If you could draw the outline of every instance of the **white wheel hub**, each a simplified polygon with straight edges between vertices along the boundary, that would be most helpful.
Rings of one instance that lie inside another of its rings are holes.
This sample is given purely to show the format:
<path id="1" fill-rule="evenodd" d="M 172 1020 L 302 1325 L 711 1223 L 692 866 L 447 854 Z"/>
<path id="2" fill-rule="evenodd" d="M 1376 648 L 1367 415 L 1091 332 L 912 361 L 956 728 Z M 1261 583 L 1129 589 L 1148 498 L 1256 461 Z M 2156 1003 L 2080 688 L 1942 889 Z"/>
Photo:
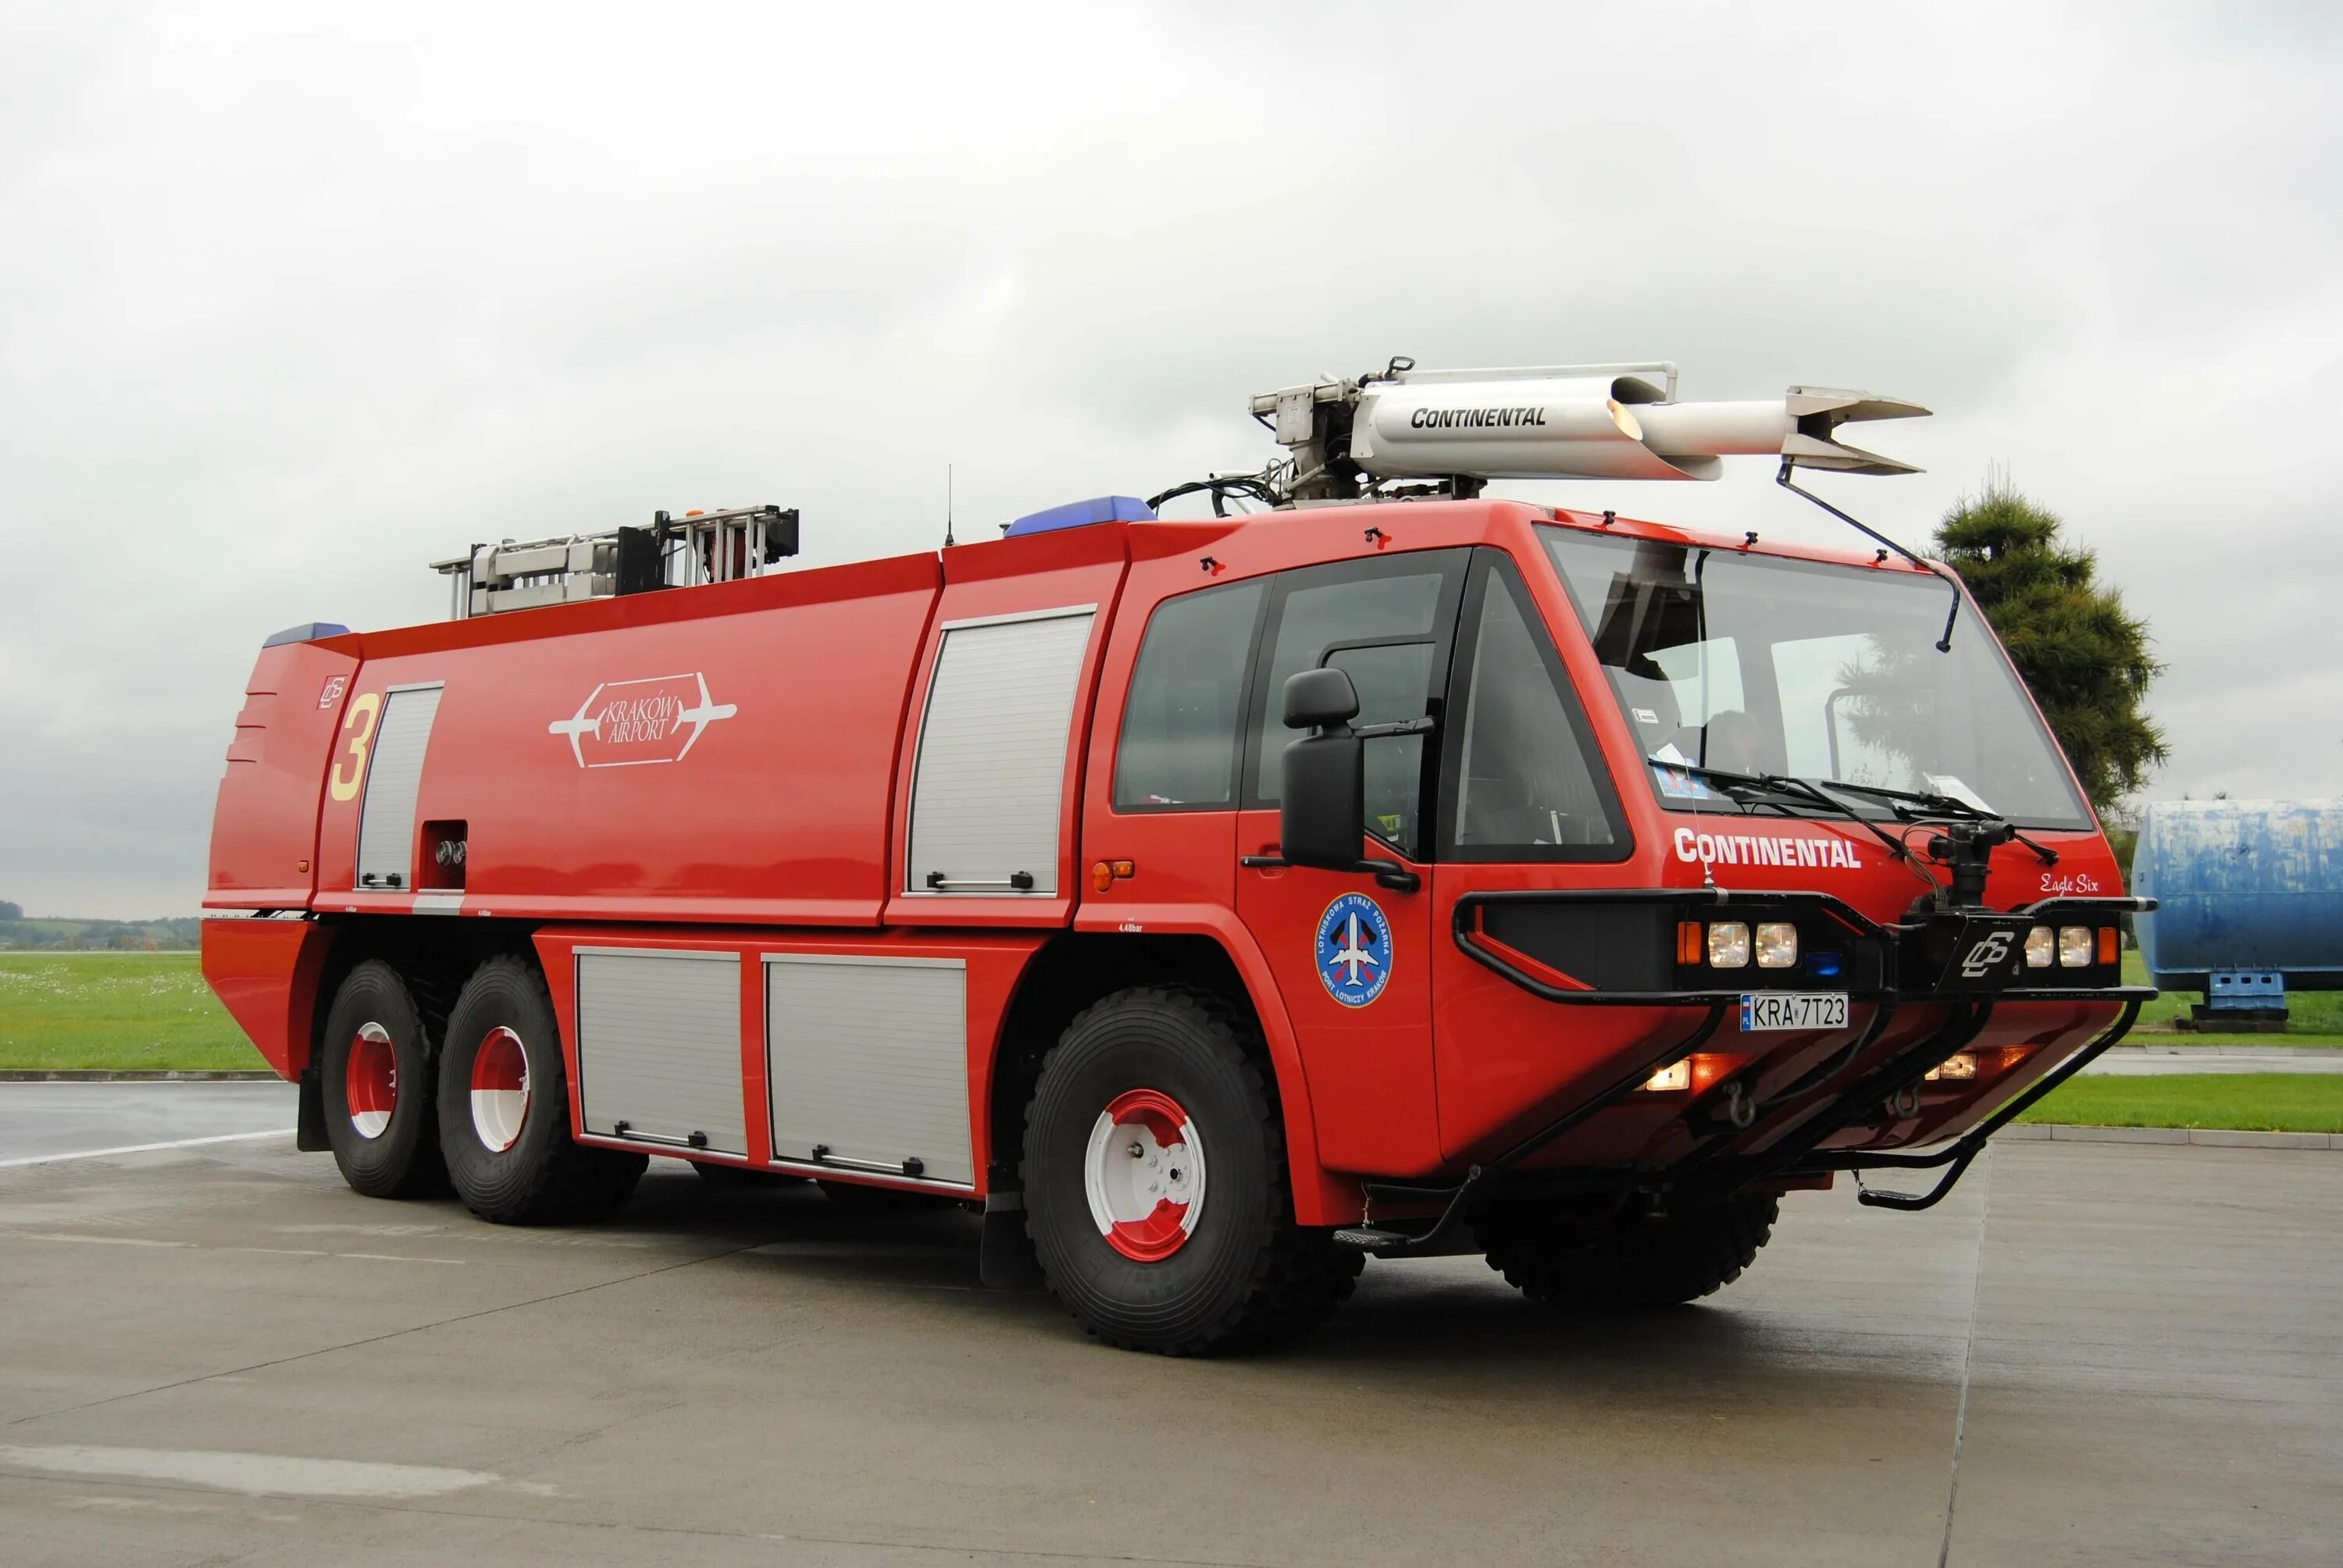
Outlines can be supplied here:
<path id="1" fill-rule="evenodd" d="M 397 1052 L 387 1029 L 377 1021 L 363 1023 L 353 1037 L 344 1068 L 346 1108 L 355 1131 L 365 1140 L 379 1138 L 388 1126 L 396 1109 L 397 1091 Z"/>
<path id="2" fill-rule="evenodd" d="M 1161 1091 L 1142 1088 L 1119 1094 L 1100 1115 L 1090 1135 L 1085 1161 L 1085 1185 L 1091 1213 L 1103 1238 L 1119 1252 L 1137 1261 L 1157 1262 L 1176 1253 L 1193 1232 L 1202 1213 L 1206 1182 L 1205 1153 L 1192 1121 L 1178 1102 Z"/>
<path id="3" fill-rule="evenodd" d="M 530 1098 L 527 1056 L 520 1038 L 508 1027 L 498 1026 L 488 1032 L 475 1055 L 471 1076 L 470 1106 L 475 1132 L 489 1152 L 504 1152 L 518 1141 L 526 1123 Z"/>

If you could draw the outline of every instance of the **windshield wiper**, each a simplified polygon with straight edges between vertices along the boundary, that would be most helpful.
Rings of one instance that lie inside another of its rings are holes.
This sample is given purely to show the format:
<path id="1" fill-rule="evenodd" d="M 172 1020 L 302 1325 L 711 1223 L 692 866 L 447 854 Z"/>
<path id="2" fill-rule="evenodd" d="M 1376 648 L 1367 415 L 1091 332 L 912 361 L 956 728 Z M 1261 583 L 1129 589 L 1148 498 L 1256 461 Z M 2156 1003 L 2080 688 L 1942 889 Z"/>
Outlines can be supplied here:
<path id="1" fill-rule="evenodd" d="M 1934 874 L 1926 872 L 1920 859 L 1902 839 L 1869 819 L 1855 802 L 1833 795 L 1830 781 L 1817 782 L 1793 776 L 1735 773 L 1696 764 L 1674 762 L 1646 755 L 1646 761 L 1656 768 L 1674 769 L 1704 779 L 1716 780 L 1731 788 L 1759 789 L 1801 799 L 1853 820 L 1871 833 L 1892 855 L 1920 869 L 1934 887 Z"/>
<path id="2" fill-rule="evenodd" d="M 1924 807 L 1929 814 L 1980 820 L 1997 820 L 1998 814 L 1956 797 L 1938 793 L 1907 791 L 1854 782 L 1829 779 L 1820 781 L 1831 788 L 1885 800 L 1900 818 L 1915 815 L 1901 809 L 1905 806 Z"/>
<path id="3" fill-rule="evenodd" d="M 1974 821 L 2006 821 L 1999 814 L 1960 799 L 1939 793 L 1902 791 L 1883 787 L 1825 779 L 1828 787 L 1885 799 L 1900 820 L 1914 821 L 1931 816 L 1949 816 Z M 2009 837 L 2035 853 L 2045 865 L 2056 865 L 2060 858 L 2057 850 L 2034 839 L 2011 826 Z"/>

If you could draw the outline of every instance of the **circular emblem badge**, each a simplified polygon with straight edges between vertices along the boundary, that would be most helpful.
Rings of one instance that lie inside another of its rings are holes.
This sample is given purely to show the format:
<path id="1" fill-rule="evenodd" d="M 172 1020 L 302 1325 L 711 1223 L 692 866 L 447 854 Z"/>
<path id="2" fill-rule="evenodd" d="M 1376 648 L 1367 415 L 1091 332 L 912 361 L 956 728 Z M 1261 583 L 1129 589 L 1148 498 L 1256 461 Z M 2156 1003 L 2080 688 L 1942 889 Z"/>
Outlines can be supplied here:
<path id="1" fill-rule="evenodd" d="M 1356 1008 L 1373 1003 L 1383 992 L 1390 978 L 1393 958 L 1390 926 L 1383 910 L 1372 899 L 1361 894 L 1344 894 L 1327 906 L 1316 931 L 1317 974 L 1330 994 L 1342 1005 Z"/>

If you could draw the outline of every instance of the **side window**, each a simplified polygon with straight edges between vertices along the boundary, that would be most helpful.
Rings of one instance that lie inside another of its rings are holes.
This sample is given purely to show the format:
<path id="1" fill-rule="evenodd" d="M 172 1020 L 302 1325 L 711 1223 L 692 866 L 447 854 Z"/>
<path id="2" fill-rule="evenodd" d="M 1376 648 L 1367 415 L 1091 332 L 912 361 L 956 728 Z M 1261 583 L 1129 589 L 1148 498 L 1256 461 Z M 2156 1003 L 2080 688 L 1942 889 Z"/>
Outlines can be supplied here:
<path id="1" fill-rule="evenodd" d="M 1302 569 L 1282 576 L 1269 649 L 1254 695 L 1250 804 L 1272 807 L 1280 800 L 1282 749 L 1293 737 L 1280 719 L 1283 684 L 1294 673 L 1321 667 L 1342 668 L 1350 676 L 1360 699 L 1359 726 L 1401 722 L 1432 715 L 1441 697 L 1462 578 L 1463 552 L 1441 551 L 1385 560 Z M 1426 737 L 1418 734 L 1370 739 L 1365 750 L 1367 818 L 1370 829 L 1412 857 L 1422 858 Z"/>
<path id="2" fill-rule="evenodd" d="M 1112 804 L 1120 810 L 1230 809 L 1234 804 L 1237 741 L 1242 729 L 1244 677 L 1266 584 L 1256 580 L 1183 595 L 1162 602 L 1151 615 L 1133 675 L 1119 739 Z"/>
<path id="3" fill-rule="evenodd" d="M 1451 749 L 1449 849 L 1458 859 L 1616 860 L 1628 853 L 1617 805 L 1579 703 L 1513 568 L 1492 554 L 1477 576 L 1474 606 L 1468 605 L 1459 669 L 1464 698 Z"/>

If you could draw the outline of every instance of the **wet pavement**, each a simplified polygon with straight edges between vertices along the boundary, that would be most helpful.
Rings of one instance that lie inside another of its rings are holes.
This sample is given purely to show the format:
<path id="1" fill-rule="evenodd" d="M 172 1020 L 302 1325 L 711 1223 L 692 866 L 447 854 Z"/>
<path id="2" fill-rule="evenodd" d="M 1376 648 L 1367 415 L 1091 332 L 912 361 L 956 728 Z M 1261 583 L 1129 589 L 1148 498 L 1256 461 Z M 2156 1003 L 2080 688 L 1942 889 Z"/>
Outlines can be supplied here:
<path id="1" fill-rule="evenodd" d="M 385 1203 L 350 1194 L 330 1163 L 275 1137 L 0 1170 L 0 1553 L 14 1564 L 503 1561 L 777 1563 L 2333 1563 L 2343 1524 L 2343 1155 L 2184 1147 L 1999 1143 L 1940 1208 L 1913 1216 L 1859 1209 L 1846 1191 L 1790 1198 L 1775 1240 L 1744 1279 L 1697 1307 L 1629 1318 L 1563 1317 L 1523 1302 L 1473 1258 L 1375 1265 L 1332 1325 L 1292 1350 L 1243 1361 L 1183 1363 L 1089 1344 L 1046 1296 L 976 1289 L 974 1221 L 957 1211 L 886 1219 L 844 1213 L 803 1187 L 719 1192 L 662 1161 L 617 1221 L 571 1230 L 498 1230 L 446 1201 Z M 260 1085 L 219 1095 L 221 1117 L 285 1115 Z M 25 1094 L 0 1093 L 0 1159 L 22 1148 Z M 81 1128 L 91 1148 L 143 1141 L 144 1122 Z"/>

